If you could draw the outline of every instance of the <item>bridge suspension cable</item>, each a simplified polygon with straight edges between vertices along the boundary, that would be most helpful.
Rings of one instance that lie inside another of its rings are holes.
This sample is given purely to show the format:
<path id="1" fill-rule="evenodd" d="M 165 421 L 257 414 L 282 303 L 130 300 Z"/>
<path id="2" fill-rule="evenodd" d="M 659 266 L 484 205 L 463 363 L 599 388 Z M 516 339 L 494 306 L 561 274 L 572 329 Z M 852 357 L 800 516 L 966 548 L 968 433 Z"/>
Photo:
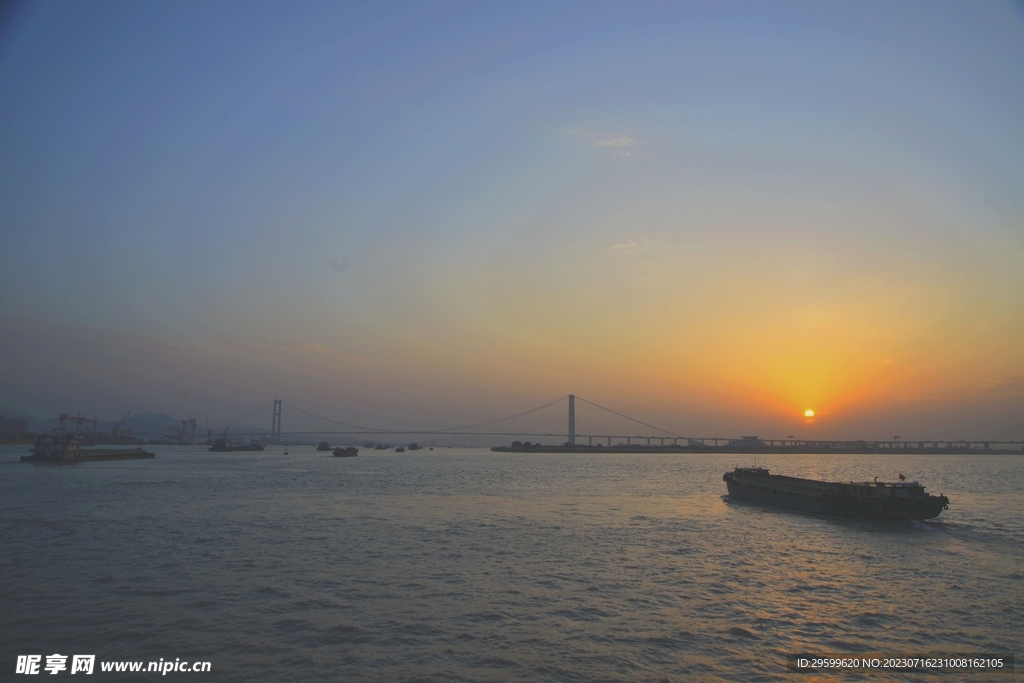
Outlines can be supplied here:
<path id="1" fill-rule="evenodd" d="M 613 410 L 609 409 L 587 400 L 577 395 L 576 399 L 593 406 L 642 425 L 665 433 L 677 438 L 687 438 L 672 432 L 636 419 Z"/>
<path id="2" fill-rule="evenodd" d="M 568 395 L 564 396 L 532 409 L 498 419 L 476 424 L 440 430 L 436 430 L 437 433 L 442 433 L 455 432 L 461 430 L 477 428 L 487 426 L 525 416 L 544 409 L 568 399 Z"/>
<path id="3" fill-rule="evenodd" d="M 1018 435 L 1017 433 L 1024 434 L 1024 422 L 1023 422 L 1006 431 L 999 435 L 994 441 L 1004 441 Z"/>
<path id="4" fill-rule="evenodd" d="M 229 421 L 222 430 L 226 430 L 230 428 L 232 424 L 248 417 L 272 405 L 274 401 L 270 401 L 244 414 Z M 215 431 L 221 431 L 220 429 Z"/>
<path id="5" fill-rule="evenodd" d="M 369 432 L 392 433 L 388 430 L 368 427 L 346 423 L 328 418 L 312 413 L 290 403 L 283 403 L 290 408 L 313 418 L 351 428 L 363 430 Z"/>

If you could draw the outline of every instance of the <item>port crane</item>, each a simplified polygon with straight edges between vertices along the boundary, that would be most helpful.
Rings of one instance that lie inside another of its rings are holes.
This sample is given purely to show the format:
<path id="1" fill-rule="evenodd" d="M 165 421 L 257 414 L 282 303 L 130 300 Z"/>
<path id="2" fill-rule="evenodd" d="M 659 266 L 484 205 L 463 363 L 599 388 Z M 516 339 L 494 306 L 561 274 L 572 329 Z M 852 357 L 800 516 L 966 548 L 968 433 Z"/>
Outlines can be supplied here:
<path id="1" fill-rule="evenodd" d="M 189 444 L 193 443 L 197 424 L 195 417 L 190 417 L 189 419 L 181 421 L 181 426 L 172 426 L 167 428 L 167 437 L 181 444 Z"/>
<path id="2" fill-rule="evenodd" d="M 92 431 L 95 431 L 98 423 L 97 419 L 84 418 L 80 413 L 78 416 L 73 416 L 63 413 L 60 416 L 60 426 L 62 429 L 65 422 L 74 422 L 76 425 L 76 433 L 79 432 L 83 424 L 87 425 L 92 424 Z"/>
<path id="3" fill-rule="evenodd" d="M 124 423 L 132 412 L 131 408 L 121 420 L 116 423 L 111 431 L 111 436 L 115 437 L 130 436 L 132 435 L 132 430 L 128 429 L 119 429 L 120 425 Z"/>

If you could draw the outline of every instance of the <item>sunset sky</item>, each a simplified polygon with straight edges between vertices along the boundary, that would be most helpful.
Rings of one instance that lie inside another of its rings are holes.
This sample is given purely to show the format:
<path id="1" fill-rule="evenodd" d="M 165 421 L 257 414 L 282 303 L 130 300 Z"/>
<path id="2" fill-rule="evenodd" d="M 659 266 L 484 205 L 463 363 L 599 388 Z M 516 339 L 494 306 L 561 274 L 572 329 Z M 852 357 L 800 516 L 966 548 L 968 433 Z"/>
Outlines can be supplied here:
<path id="1" fill-rule="evenodd" d="M 1024 8 L 1015 2 L 600 3 L 106 2 L 22 3 L 0 18 L 0 414 L 77 412 L 115 419 L 129 409 L 219 422 L 276 397 L 343 421 L 424 428 L 488 420 L 572 393 L 687 435 L 786 434 L 843 438 L 1024 438 L 1024 231 Z"/>

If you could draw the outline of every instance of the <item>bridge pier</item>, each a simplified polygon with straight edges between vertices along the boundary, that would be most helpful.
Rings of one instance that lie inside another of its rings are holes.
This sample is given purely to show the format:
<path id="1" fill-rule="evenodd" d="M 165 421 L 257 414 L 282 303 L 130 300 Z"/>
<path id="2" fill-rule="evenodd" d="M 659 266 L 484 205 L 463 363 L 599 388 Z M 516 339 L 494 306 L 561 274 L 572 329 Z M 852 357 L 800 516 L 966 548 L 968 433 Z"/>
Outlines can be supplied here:
<path id="1" fill-rule="evenodd" d="M 283 400 L 279 399 L 274 399 L 273 403 L 272 422 L 271 432 L 270 436 L 272 441 L 276 442 L 280 441 L 281 435 L 281 416 Z"/>
<path id="2" fill-rule="evenodd" d="M 575 425 L 575 396 L 571 394 L 569 395 L 568 410 L 568 440 L 570 444 L 575 445 L 576 434 Z"/>
<path id="3" fill-rule="evenodd" d="M 613 437 L 609 436 L 607 438 L 607 443 L 608 447 L 611 447 L 612 443 L 612 438 Z"/>

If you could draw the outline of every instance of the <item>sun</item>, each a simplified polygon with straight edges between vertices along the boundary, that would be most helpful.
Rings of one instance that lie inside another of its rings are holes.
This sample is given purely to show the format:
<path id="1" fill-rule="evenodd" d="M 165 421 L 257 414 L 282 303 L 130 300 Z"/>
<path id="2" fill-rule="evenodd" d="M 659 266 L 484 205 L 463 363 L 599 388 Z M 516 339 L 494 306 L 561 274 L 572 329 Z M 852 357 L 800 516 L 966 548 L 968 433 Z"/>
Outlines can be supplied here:
<path id="1" fill-rule="evenodd" d="M 804 412 L 804 416 L 809 418 L 814 417 L 815 413 L 814 410 L 810 409 L 806 409 Z"/>

